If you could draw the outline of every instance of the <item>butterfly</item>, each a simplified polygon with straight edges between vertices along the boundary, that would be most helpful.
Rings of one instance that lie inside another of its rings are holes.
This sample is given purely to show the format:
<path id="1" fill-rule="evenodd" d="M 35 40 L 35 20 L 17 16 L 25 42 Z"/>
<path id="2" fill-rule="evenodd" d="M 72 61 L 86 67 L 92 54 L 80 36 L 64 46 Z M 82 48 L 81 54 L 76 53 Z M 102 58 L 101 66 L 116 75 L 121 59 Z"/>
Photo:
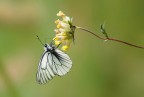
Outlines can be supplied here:
<path id="1" fill-rule="evenodd" d="M 38 66 L 38 70 L 36 75 L 36 79 L 39 84 L 44 84 L 46 83 L 55 77 L 56 75 L 61 76 L 62 76 L 68 73 L 70 70 L 72 66 L 72 62 L 70 58 L 67 54 L 60 50 L 51 43 L 49 44 L 45 44 L 44 47 L 44 53 L 43 53 Z"/>

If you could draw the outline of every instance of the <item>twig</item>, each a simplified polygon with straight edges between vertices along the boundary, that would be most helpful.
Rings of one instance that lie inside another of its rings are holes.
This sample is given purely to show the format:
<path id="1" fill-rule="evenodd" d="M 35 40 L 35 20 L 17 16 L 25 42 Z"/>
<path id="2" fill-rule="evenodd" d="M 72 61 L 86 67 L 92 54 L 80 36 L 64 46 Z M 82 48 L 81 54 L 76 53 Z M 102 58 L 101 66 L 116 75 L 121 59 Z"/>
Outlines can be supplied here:
<path id="1" fill-rule="evenodd" d="M 85 28 L 76 26 L 76 28 L 80 29 L 84 31 L 88 32 L 98 38 L 105 41 L 109 40 L 117 42 L 122 43 L 126 45 L 127 45 L 138 48 L 143 49 L 144 49 L 144 47 L 142 46 L 138 46 L 124 41 L 112 38 L 109 38 L 103 26 L 104 25 L 101 25 L 101 29 L 103 34 L 104 34 L 106 38 L 104 38 L 100 36 L 89 30 Z"/>

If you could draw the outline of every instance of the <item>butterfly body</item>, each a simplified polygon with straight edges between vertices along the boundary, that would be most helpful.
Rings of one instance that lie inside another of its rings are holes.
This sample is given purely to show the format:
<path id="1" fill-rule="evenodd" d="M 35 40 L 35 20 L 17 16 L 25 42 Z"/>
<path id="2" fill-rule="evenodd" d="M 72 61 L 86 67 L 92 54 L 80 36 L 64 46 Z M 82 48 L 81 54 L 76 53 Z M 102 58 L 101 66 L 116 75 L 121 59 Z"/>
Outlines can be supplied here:
<path id="1" fill-rule="evenodd" d="M 39 63 L 37 75 L 36 74 L 37 78 L 37 82 L 40 84 L 44 84 L 46 83 L 54 77 L 54 76 L 59 75 L 57 76 L 62 76 L 68 73 L 70 69 L 72 66 L 72 62 L 70 58 L 67 54 L 62 51 L 58 49 L 54 46 L 50 44 L 49 46 L 49 44 L 45 44 L 44 47 L 44 52 L 41 58 Z"/>
<path id="2" fill-rule="evenodd" d="M 44 50 L 47 51 L 53 52 L 55 49 L 55 47 L 51 45 L 47 44 L 44 45 Z"/>

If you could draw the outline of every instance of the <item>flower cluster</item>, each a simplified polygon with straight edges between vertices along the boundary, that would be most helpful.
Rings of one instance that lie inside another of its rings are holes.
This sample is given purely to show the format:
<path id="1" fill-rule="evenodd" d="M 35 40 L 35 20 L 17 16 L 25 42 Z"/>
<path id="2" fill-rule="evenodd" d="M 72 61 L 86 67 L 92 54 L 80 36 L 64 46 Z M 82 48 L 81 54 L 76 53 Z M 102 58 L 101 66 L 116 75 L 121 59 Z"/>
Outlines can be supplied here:
<path id="1" fill-rule="evenodd" d="M 63 51 L 67 51 L 69 49 L 70 45 L 74 39 L 74 34 L 75 26 L 72 25 L 72 18 L 71 18 L 67 16 L 61 11 L 60 10 L 58 14 L 57 12 L 57 16 L 63 17 L 62 18 L 62 20 L 59 20 L 59 19 L 55 21 L 56 27 L 56 29 L 54 30 L 56 34 L 57 35 L 53 38 L 55 45 L 59 45 L 62 44 L 63 45 L 62 48 Z"/>

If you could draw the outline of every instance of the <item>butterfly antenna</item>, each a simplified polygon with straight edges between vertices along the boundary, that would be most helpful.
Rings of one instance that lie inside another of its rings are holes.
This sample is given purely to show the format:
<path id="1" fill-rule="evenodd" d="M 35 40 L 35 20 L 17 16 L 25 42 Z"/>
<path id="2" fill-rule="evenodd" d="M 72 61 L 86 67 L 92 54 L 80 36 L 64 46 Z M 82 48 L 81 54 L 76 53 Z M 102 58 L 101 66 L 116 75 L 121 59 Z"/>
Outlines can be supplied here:
<path id="1" fill-rule="evenodd" d="M 56 49 L 57 48 L 61 45 L 61 43 L 56 46 L 54 42 L 54 41 L 53 39 L 50 43 L 51 46 L 55 45 Z"/>
<path id="2" fill-rule="evenodd" d="M 42 41 L 41 41 L 38 35 L 36 35 L 37 38 L 44 47 L 44 45 Z"/>
<path id="3" fill-rule="evenodd" d="M 53 39 L 50 43 L 50 46 L 53 46 L 55 44 Z"/>

